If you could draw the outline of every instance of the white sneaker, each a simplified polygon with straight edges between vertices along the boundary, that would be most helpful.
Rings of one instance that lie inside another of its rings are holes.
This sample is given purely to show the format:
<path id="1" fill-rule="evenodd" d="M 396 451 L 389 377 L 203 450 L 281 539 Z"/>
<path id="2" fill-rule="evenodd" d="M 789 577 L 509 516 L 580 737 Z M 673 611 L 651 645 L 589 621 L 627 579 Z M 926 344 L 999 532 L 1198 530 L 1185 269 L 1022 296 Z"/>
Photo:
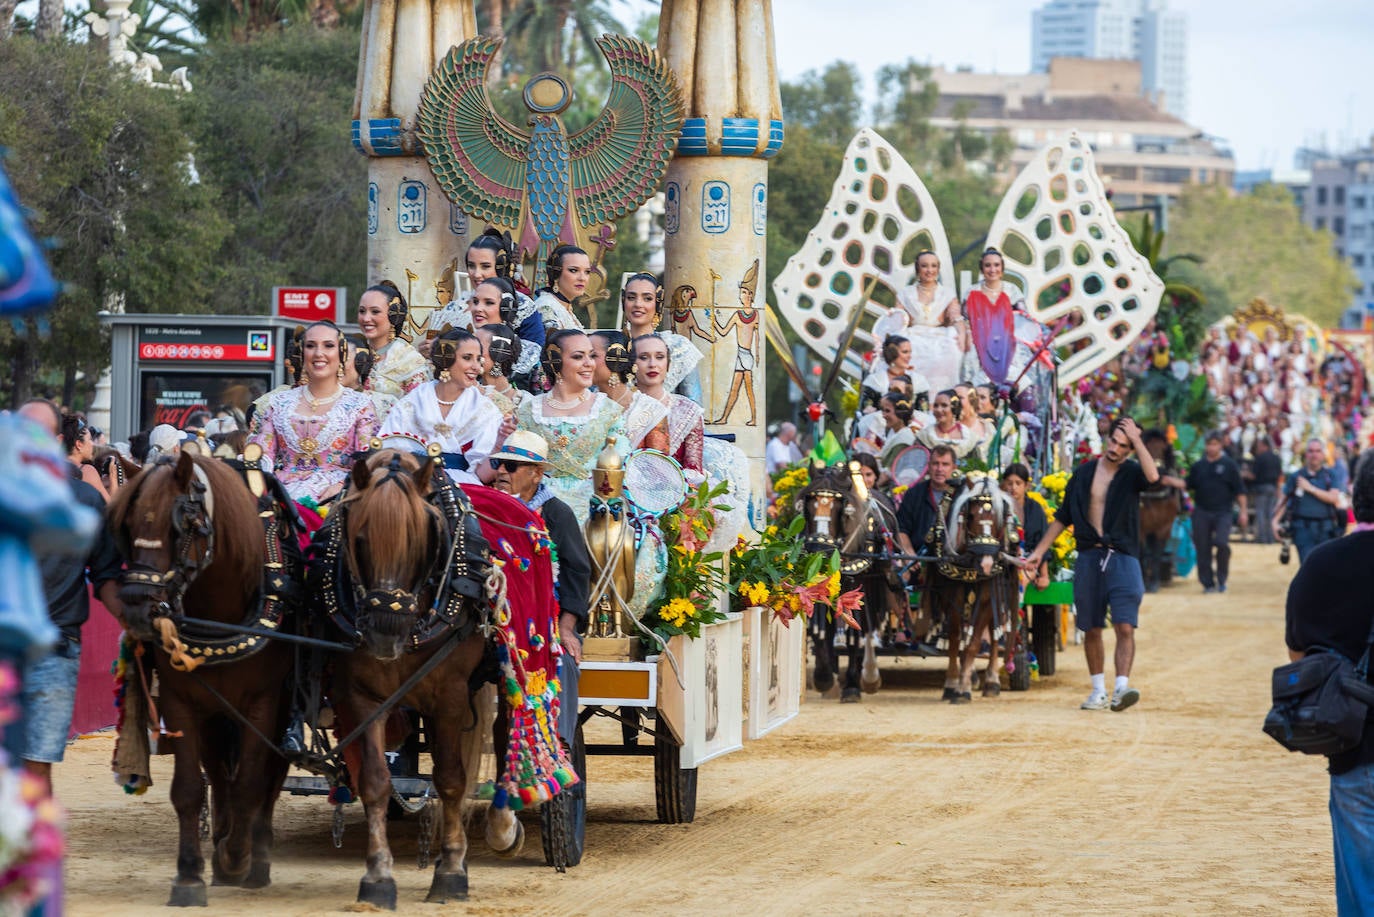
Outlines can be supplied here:
<path id="1" fill-rule="evenodd" d="M 1080 709 L 1087 710 L 1104 710 L 1108 709 L 1110 702 L 1108 696 L 1104 693 L 1093 693 L 1080 705 Z"/>
<path id="2" fill-rule="evenodd" d="M 1125 688 L 1115 691 L 1111 700 L 1111 710 L 1117 712 L 1122 711 L 1132 706 L 1140 700 L 1140 693 L 1136 688 L 1130 687 Z"/>

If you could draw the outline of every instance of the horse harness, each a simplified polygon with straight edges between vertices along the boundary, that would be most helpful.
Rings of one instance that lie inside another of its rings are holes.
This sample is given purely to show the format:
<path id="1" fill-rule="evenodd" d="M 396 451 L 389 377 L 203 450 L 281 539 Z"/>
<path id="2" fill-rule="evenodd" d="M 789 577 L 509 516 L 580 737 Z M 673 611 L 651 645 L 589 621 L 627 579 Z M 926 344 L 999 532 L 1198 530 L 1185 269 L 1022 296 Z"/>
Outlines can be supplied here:
<path id="1" fill-rule="evenodd" d="M 451 633 L 462 641 L 484 623 L 485 614 L 473 614 L 474 604 L 487 608 L 485 585 L 490 565 L 490 550 L 467 496 L 440 467 L 435 469 L 427 502 L 439 513 L 432 523 L 439 546 L 428 569 L 414 585 L 411 594 L 418 595 L 427 585 L 435 590 L 432 606 L 419 612 L 421 618 L 410 628 L 406 651 L 414 652 Z M 350 504 L 346 490 L 311 544 L 311 580 L 318 578 L 318 593 L 326 614 L 346 639 L 358 644 L 370 618 L 401 613 L 405 607 L 402 590 L 368 591 L 361 586 L 355 559 L 345 531 Z M 402 472 L 395 457 L 376 487 Z"/>
<path id="2" fill-rule="evenodd" d="M 171 570 L 162 571 L 132 563 L 120 578 L 122 583 L 149 587 L 164 594 L 151 613 L 150 619 L 165 618 L 175 624 L 180 653 L 172 653 L 174 667 L 188 671 L 200 665 L 212 665 L 249 657 L 262 649 L 269 642 L 266 635 L 227 634 L 205 629 L 185 617 L 184 597 L 194 579 L 213 562 L 214 553 L 214 495 L 204 470 L 195 464 L 187 491 L 176 498 L 172 511 L 172 529 L 176 542 Z M 257 497 L 258 514 L 263 526 L 266 563 L 258 601 L 240 625 L 270 632 L 279 631 L 288 611 L 295 607 L 300 594 L 287 566 L 299 569 L 299 556 L 287 557 L 283 549 L 282 523 L 285 516 L 287 534 L 295 530 L 295 515 L 275 479 L 270 479 L 276 485 Z M 129 546 L 121 533 L 119 546 L 123 556 L 130 556 Z M 197 538 L 204 539 L 205 549 L 197 558 L 194 545 Z M 174 456 L 160 457 L 158 465 L 174 463 Z M 225 462 L 244 474 L 244 467 L 238 462 Z"/>

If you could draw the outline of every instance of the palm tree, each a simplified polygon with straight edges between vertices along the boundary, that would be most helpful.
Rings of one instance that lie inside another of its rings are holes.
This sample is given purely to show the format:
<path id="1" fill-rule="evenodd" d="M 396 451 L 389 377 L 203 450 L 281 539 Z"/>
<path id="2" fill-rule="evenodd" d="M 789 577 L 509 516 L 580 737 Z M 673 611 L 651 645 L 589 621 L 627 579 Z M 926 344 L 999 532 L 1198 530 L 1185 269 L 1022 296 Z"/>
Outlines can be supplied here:
<path id="1" fill-rule="evenodd" d="M 548 71 L 565 68 L 571 70 L 576 66 L 579 48 L 588 51 L 594 58 L 599 54 L 594 42 L 601 32 L 625 32 L 624 27 L 609 10 L 604 0 L 518 0 L 509 6 L 498 1 L 486 6 L 500 6 L 501 23 L 512 43 L 520 48 L 520 58 L 531 61 L 535 71 Z"/>
<path id="2" fill-rule="evenodd" d="M 1196 254 L 1186 253 L 1164 256 L 1166 233 L 1157 230 L 1149 214 L 1145 214 L 1137 227 L 1125 226 L 1127 233 L 1137 251 L 1147 259 L 1156 275 L 1164 282 L 1164 292 L 1155 324 L 1169 335 L 1171 350 L 1181 358 L 1191 359 L 1206 330 L 1203 317 L 1206 295 L 1197 287 L 1176 278 L 1170 279 L 1171 267 L 1182 263 L 1201 264 L 1204 260 Z"/>

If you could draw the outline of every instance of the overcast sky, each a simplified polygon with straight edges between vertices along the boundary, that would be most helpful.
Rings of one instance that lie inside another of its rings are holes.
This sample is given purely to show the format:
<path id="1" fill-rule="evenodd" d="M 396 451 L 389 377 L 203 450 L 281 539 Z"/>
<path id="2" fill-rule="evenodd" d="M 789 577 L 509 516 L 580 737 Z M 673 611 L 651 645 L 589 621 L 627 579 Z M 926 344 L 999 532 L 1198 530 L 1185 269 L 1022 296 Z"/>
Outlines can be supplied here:
<path id="1" fill-rule="evenodd" d="M 1230 141 L 1240 169 L 1291 168 L 1294 149 L 1305 144 L 1343 148 L 1356 141 L 1367 146 L 1374 127 L 1374 2 L 1367 0 L 1168 0 L 1168 7 L 1188 13 L 1190 122 L 1206 132 Z M 869 77 L 879 66 L 910 59 L 951 68 L 967 63 L 979 72 L 1027 72 L 1030 63 L 1030 12 L 1042 3 L 1033 0 L 773 0 L 778 62 L 782 79 L 791 79 L 838 58 L 853 62 Z M 643 0 L 628 0 L 639 9 Z"/>

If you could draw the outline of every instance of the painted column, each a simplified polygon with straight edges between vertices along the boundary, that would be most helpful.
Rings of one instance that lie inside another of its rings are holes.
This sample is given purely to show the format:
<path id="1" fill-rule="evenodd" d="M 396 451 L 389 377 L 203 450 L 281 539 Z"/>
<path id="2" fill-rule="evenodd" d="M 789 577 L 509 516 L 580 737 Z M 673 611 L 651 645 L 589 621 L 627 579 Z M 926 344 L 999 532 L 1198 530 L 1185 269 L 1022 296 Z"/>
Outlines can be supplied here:
<path id="1" fill-rule="evenodd" d="M 762 520 L 765 436 L 763 307 L 766 288 L 765 266 L 768 160 L 782 148 L 783 126 L 772 29 L 771 0 L 663 0 L 657 49 L 674 70 L 682 86 L 687 111 L 682 134 L 664 186 L 665 286 L 676 331 L 692 339 L 705 355 L 700 367 L 708 433 L 735 433 L 735 441 L 749 459 L 755 499 L 754 520 Z"/>
<path id="2" fill-rule="evenodd" d="M 406 293 L 415 327 L 423 327 L 429 310 L 438 304 L 436 282 L 455 258 L 460 268 L 471 229 L 467 216 L 452 205 L 436 183 L 415 137 L 416 115 L 422 91 L 434 67 L 452 46 L 477 35 L 473 3 L 462 0 L 367 0 L 352 124 L 352 144 L 370 160 L 367 190 L 368 284 L 390 278 Z"/>

